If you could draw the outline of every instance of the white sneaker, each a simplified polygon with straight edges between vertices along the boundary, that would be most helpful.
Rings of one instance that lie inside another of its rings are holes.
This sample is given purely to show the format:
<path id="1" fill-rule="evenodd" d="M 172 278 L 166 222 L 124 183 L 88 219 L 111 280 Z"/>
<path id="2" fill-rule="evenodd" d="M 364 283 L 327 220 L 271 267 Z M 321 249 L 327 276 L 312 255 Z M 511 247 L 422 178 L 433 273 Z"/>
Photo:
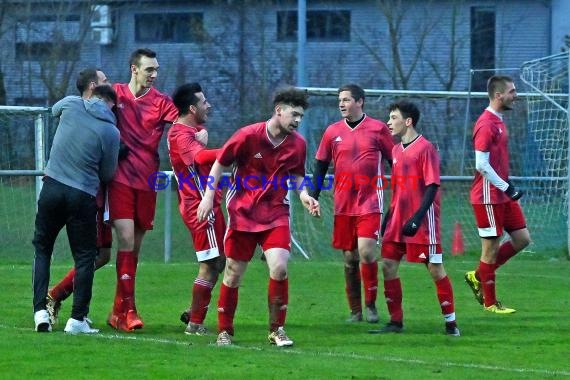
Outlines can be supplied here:
<path id="1" fill-rule="evenodd" d="M 279 327 L 276 331 L 271 332 L 268 337 L 269 343 L 274 344 L 279 347 L 291 346 L 293 345 L 293 341 L 287 336 L 283 327 Z"/>
<path id="2" fill-rule="evenodd" d="M 99 332 L 99 330 L 91 328 L 86 319 L 82 321 L 77 320 L 72 318 L 69 318 L 64 329 L 65 333 L 70 333 L 68 334 L 76 335 L 81 333 L 88 334 L 94 334 Z"/>
<path id="3" fill-rule="evenodd" d="M 52 331 L 52 327 L 50 323 L 50 318 L 48 313 L 47 310 L 40 310 L 34 313 L 35 331 L 40 332 L 50 332 Z"/>
<path id="4" fill-rule="evenodd" d="M 220 332 L 216 341 L 217 345 L 220 346 L 227 346 L 232 345 L 232 337 L 228 332 L 224 330 L 225 331 Z"/>

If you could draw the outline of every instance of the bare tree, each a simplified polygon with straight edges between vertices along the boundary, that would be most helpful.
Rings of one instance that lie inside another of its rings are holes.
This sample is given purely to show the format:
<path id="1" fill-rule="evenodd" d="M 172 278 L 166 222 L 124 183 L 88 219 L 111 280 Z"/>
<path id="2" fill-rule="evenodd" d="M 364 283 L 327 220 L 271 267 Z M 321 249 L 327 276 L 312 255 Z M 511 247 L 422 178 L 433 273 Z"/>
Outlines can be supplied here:
<path id="1" fill-rule="evenodd" d="M 377 0 L 376 4 L 386 22 L 387 33 L 380 31 L 378 36 L 371 38 L 360 31 L 355 31 L 356 39 L 366 48 L 383 72 L 387 73 L 391 80 L 393 89 L 408 89 L 410 81 L 423 57 L 427 38 L 437 25 L 437 20 L 424 16 L 429 14 L 428 10 L 432 0 L 421 4 L 427 11 L 419 12 L 421 17 L 417 18 L 418 12 L 410 12 L 402 0 Z M 385 54 L 381 48 L 383 44 L 372 44 L 372 41 L 387 41 L 389 54 Z M 409 17 L 415 17 L 414 21 Z M 405 53 L 406 57 L 402 58 Z"/>
<path id="2" fill-rule="evenodd" d="M 9 17 L 9 9 L 7 0 L 0 0 L 0 41 L 3 41 L 3 37 L 8 31 L 12 29 L 13 25 L 12 17 Z M 5 86 L 4 77 L 4 73 L 1 68 L 2 66 L 2 56 L 0 56 L 0 104 L 7 104 L 6 90 Z M 6 51 L 6 47 L 2 45 L 2 51 Z"/>
<path id="3" fill-rule="evenodd" d="M 464 4 L 464 0 L 454 0 L 449 8 L 451 13 L 449 16 L 449 23 L 443 23 L 447 28 L 438 33 L 438 39 L 444 42 L 438 46 L 442 48 L 447 59 L 442 61 L 441 56 L 436 57 L 430 54 L 426 54 L 426 60 L 434 75 L 444 91 L 451 91 L 455 89 L 455 83 L 460 72 L 468 68 L 461 66 L 458 52 L 468 45 L 470 37 L 468 34 L 458 32 L 459 26 L 468 22 L 463 15 L 466 12 L 461 12 L 461 9 Z"/>
<path id="4" fill-rule="evenodd" d="M 26 86 L 29 96 L 37 96 L 38 90 L 35 78 L 39 78 L 45 89 L 48 104 L 52 104 L 56 101 L 65 96 L 76 72 L 77 66 L 81 59 L 81 50 L 91 31 L 90 25 L 93 1 L 71 2 L 58 1 L 56 2 L 45 2 L 40 5 L 31 1 L 21 5 L 22 9 L 18 9 L 18 16 L 16 26 L 16 52 L 23 76 L 26 80 Z M 38 6 L 45 7 L 39 15 Z"/>
<path id="5" fill-rule="evenodd" d="M 222 0 L 212 1 L 224 11 L 217 13 L 218 17 L 215 22 L 216 27 L 203 31 L 202 42 L 197 45 L 202 59 L 211 71 L 203 74 L 211 87 L 209 93 L 224 99 L 224 104 L 219 106 L 211 122 L 215 122 L 216 115 L 224 114 L 224 135 L 234 131 L 236 127 L 265 117 L 271 112 L 270 97 L 275 88 L 282 84 L 293 84 L 296 60 L 294 46 L 289 50 L 280 49 L 273 43 L 275 30 L 268 26 L 273 20 L 267 16 L 275 4 L 275 0 L 244 0 L 240 1 Z M 251 12 L 252 7 L 256 8 L 257 12 Z"/>

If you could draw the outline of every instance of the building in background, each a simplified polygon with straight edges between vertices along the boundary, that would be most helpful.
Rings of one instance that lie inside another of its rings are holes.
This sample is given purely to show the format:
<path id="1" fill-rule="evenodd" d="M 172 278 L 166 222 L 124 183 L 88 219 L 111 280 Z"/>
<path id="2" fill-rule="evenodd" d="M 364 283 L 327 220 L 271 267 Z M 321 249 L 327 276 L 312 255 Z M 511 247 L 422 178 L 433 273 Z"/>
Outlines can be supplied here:
<path id="1" fill-rule="evenodd" d="M 210 121 L 214 134 L 211 141 L 222 141 L 238 127 L 269 113 L 271 93 L 279 84 L 296 84 L 297 44 L 297 0 L 280 0 L 142 1 L 41 1 L 1 1 L 5 12 L 0 24 L 0 63 L 4 92 L 0 91 L 0 101 L 8 105 L 50 105 L 65 95 L 75 93 L 73 79 L 81 68 L 90 65 L 101 67 L 112 81 L 123 82 L 129 79 L 128 57 L 131 51 L 139 47 L 148 47 L 158 52 L 161 66 L 157 87 L 168 93 L 183 82 L 198 81 L 204 85 L 217 107 Z M 558 52 L 564 44 L 564 34 L 570 34 L 568 16 L 569 2 L 561 0 L 430 0 L 374 1 L 307 0 L 305 72 L 306 85 L 313 87 L 336 87 L 347 82 L 357 82 L 365 88 L 467 91 L 470 68 L 519 67 L 525 61 Z M 473 90 L 482 90 L 485 82 L 475 77 Z"/>

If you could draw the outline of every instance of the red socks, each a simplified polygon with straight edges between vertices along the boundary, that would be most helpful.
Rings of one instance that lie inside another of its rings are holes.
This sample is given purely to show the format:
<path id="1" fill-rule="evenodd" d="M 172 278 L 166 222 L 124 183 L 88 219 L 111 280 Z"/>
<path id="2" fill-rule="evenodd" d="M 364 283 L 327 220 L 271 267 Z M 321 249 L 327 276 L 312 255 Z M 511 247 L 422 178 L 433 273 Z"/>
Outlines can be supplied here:
<path id="1" fill-rule="evenodd" d="M 452 286 L 448 276 L 442 277 L 442 279 L 435 281 L 437 295 L 444 318 L 449 315 L 454 314 L 454 299 Z M 453 320 L 445 321 L 449 322 L 456 320 L 453 316 Z"/>
<path id="2" fill-rule="evenodd" d="M 269 317 L 270 331 L 276 331 L 278 327 L 283 327 L 285 322 L 288 302 L 288 278 L 280 281 L 270 278 L 268 288 L 268 297 Z"/>
<path id="3" fill-rule="evenodd" d="M 484 301 L 484 306 L 488 307 L 496 303 L 495 282 L 495 264 L 488 264 L 480 261 L 477 271 L 481 284 L 483 293 Z"/>
<path id="4" fill-rule="evenodd" d="M 233 322 L 238 300 L 238 288 L 231 288 L 227 286 L 222 282 L 220 289 L 218 304 L 218 332 L 227 331 L 230 335 L 234 336 L 234 327 Z"/>
<path id="5" fill-rule="evenodd" d="M 390 320 L 396 322 L 403 322 L 402 297 L 402 289 L 401 285 L 400 278 L 390 280 L 384 281 L 384 293 L 389 314 L 390 314 Z"/>
<path id="6" fill-rule="evenodd" d="M 208 308 L 211 298 L 212 290 L 215 284 L 214 284 L 202 279 L 196 278 L 193 285 L 192 294 L 192 300 L 190 318 L 190 322 L 200 324 L 204 322 Z"/>
<path id="7" fill-rule="evenodd" d="M 365 305 L 369 306 L 375 304 L 377 298 L 378 280 L 378 264 L 376 261 L 371 263 L 361 263 L 361 270 L 362 280 L 364 287 Z"/>
<path id="8" fill-rule="evenodd" d="M 517 254 L 519 252 L 516 252 L 513 246 L 511 241 L 507 241 L 500 246 L 496 260 L 495 267 L 495 269 L 503 265 L 511 258 Z"/>
<path id="9" fill-rule="evenodd" d="M 49 295 L 56 301 L 60 302 L 68 298 L 72 294 L 74 287 L 75 268 L 72 268 L 65 276 L 62 280 L 49 291 Z"/>
<path id="10" fill-rule="evenodd" d="M 137 265 L 137 258 L 133 251 L 118 251 L 116 261 L 117 284 L 114 309 L 115 312 L 126 312 L 130 310 L 136 310 L 135 301 L 135 280 Z"/>
<path id="11" fill-rule="evenodd" d="M 347 264 L 347 263 L 344 264 L 345 284 L 345 290 L 351 312 L 354 314 L 362 311 L 361 298 L 361 281 L 359 263 L 358 261 L 354 261 Z"/>

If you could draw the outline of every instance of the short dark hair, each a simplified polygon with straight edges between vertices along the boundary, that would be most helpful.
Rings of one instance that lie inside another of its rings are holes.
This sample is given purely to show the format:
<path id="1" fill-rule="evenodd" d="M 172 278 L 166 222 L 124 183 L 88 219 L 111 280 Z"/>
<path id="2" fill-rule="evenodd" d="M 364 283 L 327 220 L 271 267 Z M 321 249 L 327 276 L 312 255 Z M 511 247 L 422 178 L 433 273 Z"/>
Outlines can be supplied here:
<path id="1" fill-rule="evenodd" d="M 295 107 L 301 107 L 305 109 L 309 108 L 308 95 L 307 91 L 298 89 L 292 86 L 288 86 L 277 90 L 274 96 L 273 101 L 273 105 L 284 104 Z"/>
<path id="2" fill-rule="evenodd" d="M 418 107 L 413 103 L 409 101 L 405 100 L 400 100 L 396 102 L 391 104 L 390 104 L 388 108 L 389 112 L 396 111 L 394 110 L 399 110 L 405 120 L 407 118 L 412 118 L 412 125 L 415 127 L 419 121 L 420 117 L 420 112 Z"/>
<path id="3" fill-rule="evenodd" d="M 140 64 L 140 60 L 142 56 L 145 56 L 149 58 L 156 58 L 157 54 L 153 50 L 146 48 L 140 48 L 132 52 L 131 57 L 130 55 L 129 66 L 130 66 L 134 65 L 138 67 Z"/>
<path id="4" fill-rule="evenodd" d="M 337 94 L 339 94 L 344 91 L 349 91 L 356 102 L 357 101 L 361 99 L 362 99 L 364 104 L 365 97 L 365 93 L 363 89 L 359 86 L 355 84 L 347 84 L 345 85 L 340 87 L 338 90 Z"/>
<path id="5" fill-rule="evenodd" d="M 489 78 L 487 82 L 487 90 L 489 99 L 493 99 L 496 92 L 504 92 L 506 89 L 507 83 L 514 83 L 513 79 L 509 76 L 505 75 L 494 75 Z"/>
<path id="6" fill-rule="evenodd" d="M 180 86 L 174 91 L 172 98 L 173 98 L 173 102 L 178 110 L 180 116 L 188 114 L 188 109 L 190 105 L 197 105 L 199 99 L 195 94 L 203 91 L 199 83 L 194 82 L 192 83 L 187 83 Z"/>
<path id="7" fill-rule="evenodd" d="M 97 73 L 99 70 L 93 67 L 88 67 L 90 68 L 86 68 L 79 72 L 76 82 L 76 86 L 81 96 L 86 90 L 87 90 L 91 82 L 98 83 L 98 78 Z"/>
<path id="8" fill-rule="evenodd" d="M 110 100 L 114 102 L 115 104 L 117 101 L 117 96 L 115 91 L 112 87 L 112 86 L 106 84 L 104 85 L 100 85 L 96 86 L 93 90 L 93 95 L 105 100 Z"/>

